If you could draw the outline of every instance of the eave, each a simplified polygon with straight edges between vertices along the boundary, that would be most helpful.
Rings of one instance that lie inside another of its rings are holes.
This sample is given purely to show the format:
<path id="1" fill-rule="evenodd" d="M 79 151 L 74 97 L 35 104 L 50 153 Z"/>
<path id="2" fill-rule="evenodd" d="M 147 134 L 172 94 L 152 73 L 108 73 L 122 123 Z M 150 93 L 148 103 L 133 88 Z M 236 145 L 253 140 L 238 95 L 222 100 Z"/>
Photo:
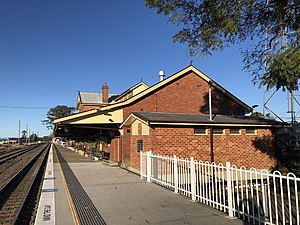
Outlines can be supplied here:
<path id="1" fill-rule="evenodd" d="M 94 114 L 99 113 L 99 109 L 91 109 L 93 110 L 89 110 L 84 112 L 74 114 L 67 116 L 54 120 L 54 124 L 57 124 L 67 122 L 71 120 L 73 120 L 81 117 L 88 116 Z"/>
<path id="2" fill-rule="evenodd" d="M 253 124 L 234 124 L 216 123 L 179 123 L 161 122 L 148 122 L 149 126 L 154 125 L 162 125 L 167 126 L 165 125 L 172 126 L 199 126 L 216 127 L 263 127 L 267 128 L 276 127 L 281 127 L 283 126 L 275 125 L 271 125 Z"/>
<path id="3" fill-rule="evenodd" d="M 169 113 L 163 114 L 165 113 L 147 112 L 132 112 L 120 126 L 121 129 L 124 126 L 130 126 L 134 121 L 138 120 L 143 123 L 149 126 L 195 126 L 218 127 L 246 127 L 269 128 L 280 128 L 286 126 L 287 124 L 274 121 L 269 122 L 252 119 L 238 119 L 220 115 L 216 120 L 209 120 L 207 115 L 204 116 L 199 114 L 183 114 Z M 166 118 L 162 119 L 164 117 L 169 117 L 170 120 Z"/>

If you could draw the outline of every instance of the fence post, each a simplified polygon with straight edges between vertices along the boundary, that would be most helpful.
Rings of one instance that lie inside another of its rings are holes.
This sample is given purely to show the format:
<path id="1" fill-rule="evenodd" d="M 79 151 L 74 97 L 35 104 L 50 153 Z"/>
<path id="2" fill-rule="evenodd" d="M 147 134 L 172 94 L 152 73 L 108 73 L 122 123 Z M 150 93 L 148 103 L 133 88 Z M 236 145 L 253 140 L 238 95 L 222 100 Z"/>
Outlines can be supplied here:
<path id="1" fill-rule="evenodd" d="M 195 164 L 194 159 L 192 156 L 190 159 L 190 163 L 191 171 L 190 169 L 191 183 L 191 197 L 192 199 L 190 200 L 195 201 L 196 201 L 196 183 L 195 168 Z"/>
<path id="2" fill-rule="evenodd" d="M 140 151 L 140 179 L 143 179 L 143 153 L 144 152 Z"/>
<path id="3" fill-rule="evenodd" d="M 227 196 L 228 204 L 228 216 L 229 218 L 233 218 L 233 212 L 234 208 L 233 210 L 232 188 L 232 182 L 231 171 L 231 167 L 230 162 L 226 162 L 226 172 L 227 188 L 227 194 L 228 198 Z"/>
<path id="4" fill-rule="evenodd" d="M 178 164 L 176 155 L 174 155 L 174 184 L 175 188 L 174 189 L 174 193 L 176 193 L 177 195 L 178 191 Z"/>
<path id="5" fill-rule="evenodd" d="M 151 151 L 148 151 L 147 154 L 147 182 L 148 182 L 152 181 L 150 180 L 151 176 L 151 165 L 152 167 L 151 162 Z"/>

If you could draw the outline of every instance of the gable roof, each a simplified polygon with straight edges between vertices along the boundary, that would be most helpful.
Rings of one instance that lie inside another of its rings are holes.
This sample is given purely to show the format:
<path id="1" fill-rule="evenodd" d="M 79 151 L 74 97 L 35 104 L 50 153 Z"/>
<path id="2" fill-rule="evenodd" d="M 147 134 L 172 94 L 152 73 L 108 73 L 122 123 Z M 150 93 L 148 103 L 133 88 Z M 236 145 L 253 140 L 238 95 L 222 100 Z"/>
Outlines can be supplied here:
<path id="1" fill-rule="evenodd" d="M 90 92 L 82 92 L 78 91 L 77 106 L 76 106 L 78 109 L 78 106 L 81 102 L 81 104 L 92 105 L 102 105 L 103 103 L 102 98 L 102 94 L 98 93 Z M 109 94 L 109 103 L 110 103 L 119 95 L 114 94 Z"/>
<path id="2" fill-rule="evenodd" d="M 249 126 L 264 127 L 268 127 L 281 126 L 286 124 L 284 123 L 273 120 L 262 118 L 253 117 L 247 116 L 237 116 L 215 115 L 211 121 L 209 115 L 205 114 L 194 114 L 172 113 L 150 112 L 134 112 L 121 124 L 120 129 L 125 125 L 129 125 L 137 119 L 148 125 L 196 125 L 219 126 Z"/>
<path id="3" fill-rule="evenodd" d="M 140 82 L 126 90 L 126 91 L 122 93 L 117 97 L 113 100 L 116 102 L 117 102 L 127 95 L 131 93 L 134 95 L 135 95 L 142 91 L 139 91 L 136 89 L 141 88 L 143 89 L 141 90 L 144 90 L 150 87 L 142 81 Z M 136 90 L 137 90 L 137 93 L 133 93 Z"/>
<path id="4" fill-rule="evenodd" d="M 147 95 L 168 84 L 177 79 L 184 76 L 189 72 L 193 72 L 200 77 L 206 81 L 211 83 L 211 85 L 223 93 L 228 97 L 237 103 L 243 108 L 245 109 L 245 112 L 252 112 L 252 108 L 225 89 L 218 84 L 218 83 L 214 81 L 192 65 L 190 65 L 184 69 L 159 82 L 139 93 L 126 100 L 121 102 L 117 102 L 101 108 L 101 110 L 110 110 L 118 107 L 122 107 L 127 105 L 142 98 Z"/>

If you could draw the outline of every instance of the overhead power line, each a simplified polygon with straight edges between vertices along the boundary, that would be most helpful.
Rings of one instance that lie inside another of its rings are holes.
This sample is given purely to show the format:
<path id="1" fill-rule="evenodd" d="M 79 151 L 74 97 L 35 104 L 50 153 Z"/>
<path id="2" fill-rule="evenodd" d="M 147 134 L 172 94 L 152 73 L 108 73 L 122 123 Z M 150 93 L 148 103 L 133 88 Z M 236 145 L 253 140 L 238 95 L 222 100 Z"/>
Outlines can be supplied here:
<path id="1" fill-rule="evenodd" d="M 52 107 L 46 106 L 37 107 L 35 106 L 10 106 L 0 105 L 0 108 L 13 109 L 49 109 Z"/>

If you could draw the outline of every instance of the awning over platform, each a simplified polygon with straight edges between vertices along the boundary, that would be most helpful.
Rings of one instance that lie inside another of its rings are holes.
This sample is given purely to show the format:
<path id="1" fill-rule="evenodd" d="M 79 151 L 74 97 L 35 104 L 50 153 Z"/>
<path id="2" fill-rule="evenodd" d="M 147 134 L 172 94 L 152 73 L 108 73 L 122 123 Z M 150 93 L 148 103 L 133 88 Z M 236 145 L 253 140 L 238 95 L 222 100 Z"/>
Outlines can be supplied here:
<path id="1" fill-rule="evenodd" d="M 54 120 L 55 127 L 54 128 L 54 135 L 59 136 L 72 137 L 76 139 L 81 139 L 88 136 L 90 137 L 94 136 L 95 138 L 101 135 L 111 137 L 118 134 L 119 126 L 123 121 L 123 110 L 121 109 L 115 110 L 111 112 L 105 111 L 101 111 L 98 109 L 93 109 L 84 112 L 78 113 L 68 116 Z"/>
<path id="2" fill-rule="evenodd" d="M 70 125 L 75 124 L 73 125 L 80 124 L 100 124 L 98 125 L 107 124 L 121 124 L 123 121 L 123 109 L 115 110 L 111 112 L 105 111 L 101 111 L 97 109 L 92 109 L 94 110 L 91 110 L 75 114 L 61 118 L 54 120 L 54 124 L 58 126 L 60 125 L 64 125 L 68 124 Z"/>

